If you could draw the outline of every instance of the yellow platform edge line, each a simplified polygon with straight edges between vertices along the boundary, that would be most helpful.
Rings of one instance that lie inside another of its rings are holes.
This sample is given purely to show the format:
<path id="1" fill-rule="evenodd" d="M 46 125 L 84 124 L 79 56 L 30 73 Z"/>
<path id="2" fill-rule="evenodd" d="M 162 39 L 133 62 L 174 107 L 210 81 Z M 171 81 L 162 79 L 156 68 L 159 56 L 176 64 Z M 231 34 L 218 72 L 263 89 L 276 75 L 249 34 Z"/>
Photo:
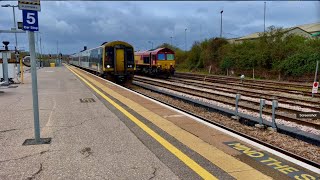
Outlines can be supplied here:
<path id="1" fill-rule="evenodd" d="M 177 157 L 179 159 L 183 162 L 196 173 L 200 176 L 205 179 L 218 179 L 213 175 L 206 170 L 193 160 L 169 142 L 159 135 L 138 119 L 119 105 L 96 88 L 93 85 L 83 78 L 69 67 L 65 65 L 68 69 L 78 77 L 92 89 L 98 94 L 106 100 L 115 107 L 126 116 L 143 130 L 157 141 L 164 147 Z"/>
<path id="2" fill-rule="evenodd" d="M 220 168 L 236 179 L 248 179 L 244 177 L 252 177 L 249 179 L 255 179 L 259 180 L 266 179 L 271 179 L 271 178 L 257 170 L 253 171 L 248 171 L 248 168 L 253 170 L 254 168 L 232 156 L 224 153 L 224 152 L 213 147 L 215 149 L 211 149 L 213 153 L 208 153 L 208 151 L 201 148 L 197 145 L 195 143 L 193 138 L 201 140 L 200 144 L 205 143 L 206 148 L 212 148 L 212 145 L 210 145 L 205 142 L 197 137 L 182 129 L 167 120 L 149 110 L 147 111 L 161 118 L 160 122 L 158 117 L 154 117 L 150 119 L 149 116 L 146 116 L 146 112 L 141 112 L 135 111 L 143 117 L 147 118 L 151 122 L 181 142 L 194 151 L 197 152 L 212 163 Z M 125 104 L 129 102 L 128 107 L 135 110 L 137 108 L 142 106 L 118 93 L 111 89 L 94 79 L 94 75 L 89 74 L 80 69 L 76 68 L 72 68 L 76 72 L 82 76 L 90 82 L 99 88 L 101 88 L 102 92 L 108 94 L 117 99 L 121 102 Z M 174 127 L 172 128 L 174 129 L 169 128 L 167 123 Z M 180 133 L 176 133 L 180 130 L 177 129 L 182 130 Z M 190 142 L 188 138 L 189 138 L 193 139 Z M 235 173 L 239 171 L 240 169 L 241 173 Z M 189 137 L 187 137 L 190 135 L 194 137 Z M 220 161 L 222 157 L 223 161 Z M 179 129 L 173 128 L 176 127 Z M 181 132 L 187 133 L 185 134 Z"/>

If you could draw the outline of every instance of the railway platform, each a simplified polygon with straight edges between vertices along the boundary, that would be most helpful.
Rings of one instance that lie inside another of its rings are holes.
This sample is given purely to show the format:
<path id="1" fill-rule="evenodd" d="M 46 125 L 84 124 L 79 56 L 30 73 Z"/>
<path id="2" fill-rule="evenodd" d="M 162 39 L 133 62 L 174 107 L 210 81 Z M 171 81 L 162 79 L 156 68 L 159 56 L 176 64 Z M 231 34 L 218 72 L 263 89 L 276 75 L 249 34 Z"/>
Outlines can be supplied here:
<path id="1" fill-rule="evenodd" d="M 277 152 L 272 152 L 264 147 L 256 144 L 200 121 L 184 113 L 154 101 L 74 67 L 66 65 L 64 67 L 44 68 L 38 70 L 38 79 L 41 138 L 52 138 L 50 144 L 23 146 L 22 143 L 27 139 L 33 138 L 33 119 L 31 85 L 31 76 L 26 76 L 24 83 L 15 88 L 3 89 L 0 98 L 0 179 L 319 179 L 319 169 L 307 166 L 296 160 L 288 158 Z"/>

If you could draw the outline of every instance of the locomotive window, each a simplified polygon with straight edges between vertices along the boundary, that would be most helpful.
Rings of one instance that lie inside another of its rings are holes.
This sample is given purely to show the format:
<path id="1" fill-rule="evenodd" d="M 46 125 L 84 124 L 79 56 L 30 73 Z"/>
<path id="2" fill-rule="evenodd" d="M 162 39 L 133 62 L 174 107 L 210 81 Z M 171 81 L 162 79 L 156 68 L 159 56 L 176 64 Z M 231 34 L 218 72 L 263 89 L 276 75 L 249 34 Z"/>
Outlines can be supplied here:
<path id="1" fill-rule="evenodd" d="M 174 60 L 174 55 L 172 54 L 167 54 L 167 60 Z"/>
<path id="2" fill-rule="evenodd" d="M 145 64 L 149 64 L 150 63 L 149 58 L 150 57 L 143 57 L 143 63 Z"/>
<path id="3" fill-rule="evenodd" d="M 158 54 L 158 60 L 165 60 L 165 54 Z"/>

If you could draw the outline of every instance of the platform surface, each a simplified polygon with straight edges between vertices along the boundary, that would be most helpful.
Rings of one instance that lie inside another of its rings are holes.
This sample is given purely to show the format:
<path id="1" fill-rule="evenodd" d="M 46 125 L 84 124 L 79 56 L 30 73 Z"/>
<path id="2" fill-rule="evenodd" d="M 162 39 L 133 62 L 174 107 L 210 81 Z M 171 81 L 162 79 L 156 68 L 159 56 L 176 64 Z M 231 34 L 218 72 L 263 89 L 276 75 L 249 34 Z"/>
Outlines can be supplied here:
<path id="1" fill-rule="evenodd" d="M 16 88 L 6 89 L 0 95 L 0 159 L 0 179 L 134 179 L 231 179 L 280 179 L 301 178 L 307 175 L 319 178 L 319 174 L 310 171 L 241 141 L 222 132 L 195 121 L 185 115 L 128 91 L 76 68 L 69 67 L 43 68 L 38 71 L 39 100 L 41 127 L 41 138 L 52 137 L 51 145 L 41 145 L 21 146 L 25 139 L 33 138 L 33 118 L 30 76 L 26 76 L 25 83 L 20 85 Z"/>
<path id="2" fill-rule="evenodd" d="M 17 88 L 1 89 L 5 92 L 0 94 L 0 179 L 26 179 L 30 178 L 41 179 L 146 179 L 154 177 L 161 179 L 179 179 L 176 175 L 165 165 L 127 128 L 125 124 L 90 92 L 70 71 L 63 67 L 58 68 L 43 68 L 38 71 L 39 103 L 40 111 L 41 137 L 51 137 L 52 141 L 50 145 L 42 145 L 22 146 L 22 143 L 27 139 L 34 137 L 33 126 L 33 114 L 32 105 L 31 82 L 30 76 L 26 74 L 25 84 L 21 84 Z M 96 101 L 92 103 L 81 103 L 79 98 L 92 98 Z"/>

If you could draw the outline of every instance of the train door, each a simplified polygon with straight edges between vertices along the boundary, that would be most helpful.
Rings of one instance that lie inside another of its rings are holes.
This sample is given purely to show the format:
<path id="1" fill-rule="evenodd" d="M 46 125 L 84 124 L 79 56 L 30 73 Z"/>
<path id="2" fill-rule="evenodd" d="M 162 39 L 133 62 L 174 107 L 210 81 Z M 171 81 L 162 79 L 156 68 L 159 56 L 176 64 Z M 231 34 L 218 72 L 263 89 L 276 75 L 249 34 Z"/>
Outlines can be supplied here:
<path id="1" fill-rule="evenodd" d="M 124 61 L 125 60 L 124 57 L 125 57 L 124 53 L 124 49 L 116 49 L 116 70 L 119 72 L 124 71 L 124 64 L 125 66 Z"/>

